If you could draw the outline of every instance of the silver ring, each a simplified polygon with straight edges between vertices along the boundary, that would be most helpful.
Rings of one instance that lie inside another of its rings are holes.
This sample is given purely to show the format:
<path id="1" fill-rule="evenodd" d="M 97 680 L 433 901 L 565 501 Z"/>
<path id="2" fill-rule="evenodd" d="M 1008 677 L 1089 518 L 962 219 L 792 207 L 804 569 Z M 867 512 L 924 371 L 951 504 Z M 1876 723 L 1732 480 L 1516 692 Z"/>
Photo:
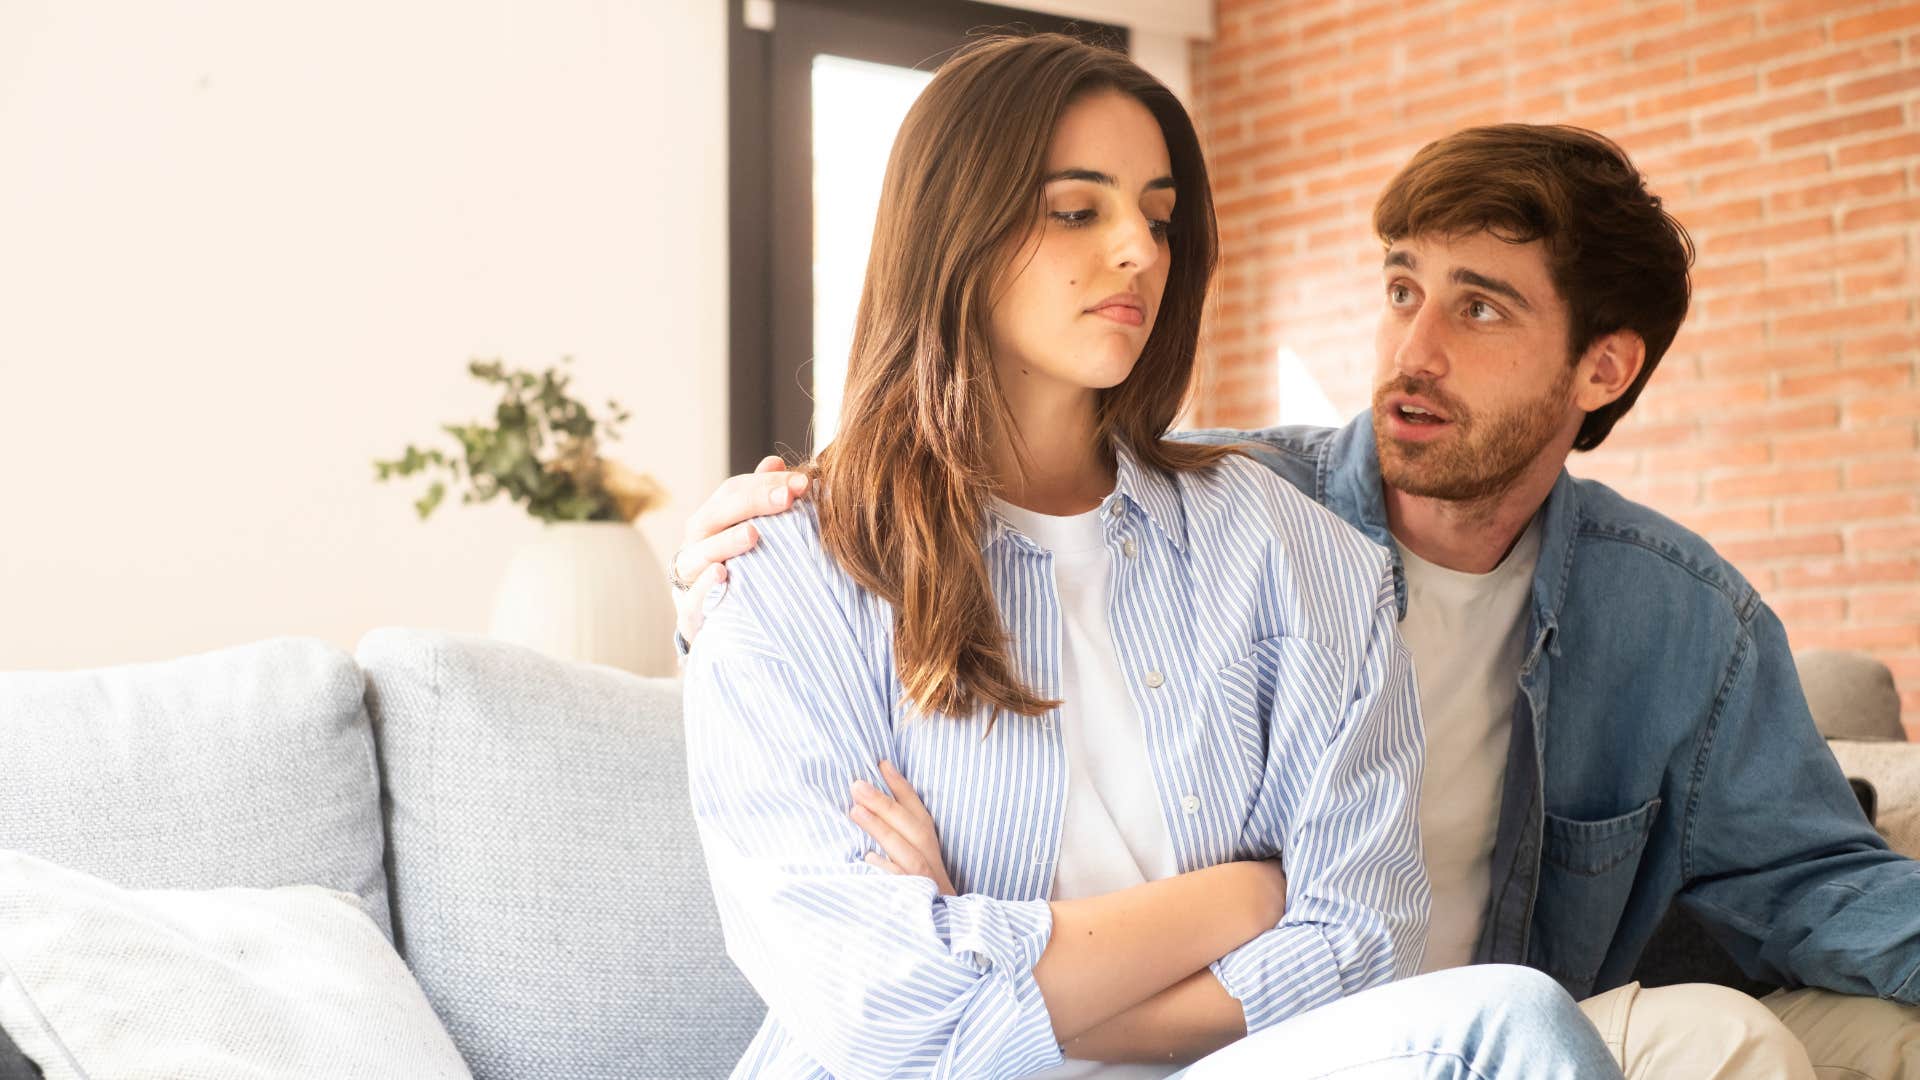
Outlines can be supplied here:
<path id="1" fill-rule="evenodd" d="M 684 552 L 684 547 L 675 552 L 669 566 L 669 584 L 678 592 L 688 592 L 691 588 L 691 583 L 683 581 L 678 573 L 678 559 L 680 554 Z"/>

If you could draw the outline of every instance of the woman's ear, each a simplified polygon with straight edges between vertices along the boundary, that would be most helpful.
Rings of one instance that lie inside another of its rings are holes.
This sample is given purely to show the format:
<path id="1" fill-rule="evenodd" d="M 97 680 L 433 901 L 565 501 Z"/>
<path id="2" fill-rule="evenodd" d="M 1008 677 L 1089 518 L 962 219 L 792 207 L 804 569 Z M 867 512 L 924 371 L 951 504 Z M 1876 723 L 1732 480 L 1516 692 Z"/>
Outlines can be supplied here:
<path id="1" fill-rule="evenodd" d="M 1645 342 L 1638 333 L 1630 329 L 1622 329 L 1601 336 L 1591 343 L 1581 359 L 1576 372 L 1576 405 L 1583 411 L 1592 412 L 1614 402 L 1631 387 L 1644 366 L 1646 355 Z"/>

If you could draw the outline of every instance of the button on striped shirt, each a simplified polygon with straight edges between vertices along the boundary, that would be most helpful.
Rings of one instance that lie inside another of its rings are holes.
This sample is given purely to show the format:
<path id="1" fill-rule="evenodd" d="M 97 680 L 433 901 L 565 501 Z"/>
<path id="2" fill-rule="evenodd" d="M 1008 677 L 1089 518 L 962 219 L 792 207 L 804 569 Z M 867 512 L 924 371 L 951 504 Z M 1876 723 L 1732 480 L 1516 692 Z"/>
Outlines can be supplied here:
<path id="1" fill-rule="evenodd" d="M 1048 901 L 1068 784 L 1058 715 L 920 715 L 906 702 L 894 668 L 891 607 L 857 586 L 823 550 L 812 505 L 797 510 L 761 521 L 758 548 L 731 562 L 727 597 L 710 612 L 685 669 L 690 792 L 729 951 L 770 1010 L 735 1075 L 791 1077 L 937 1075 L 1011 1077 L 1037 1072 L 1063 1060 L 1032 970 L 1050 938 Z M 1226 861 L 1283 857 L 1289 881 L 1286 918 L 1211 967 L 1254 1031 L 1414 970 L 1420 957 L 1429 903 L 1415 814 L 1424 744 L 1408 655 L 1398 636 L 1389 555 L 1254 461 L 1231 457 L 1203 471 L 1165 475 L 1116 445 L 1118 480 L 1101 517 L 1114 564 L 1109 622 L 1128 690 L 1146 734 L 1158 802 L 1184 873 Z M 1019 678 L 1042 696 L 1058 697 L 1061 618 L 1049 554 L 995 516 L 983 530 L 982 551 Z M 885 788 L 875 764 L 884 757 L 899 766 L 934 817 L 956 896 L 940 897 L 930 879 L 886 874 L 862 861 L 876 845 L 847 817 L 855 777 Z"/>

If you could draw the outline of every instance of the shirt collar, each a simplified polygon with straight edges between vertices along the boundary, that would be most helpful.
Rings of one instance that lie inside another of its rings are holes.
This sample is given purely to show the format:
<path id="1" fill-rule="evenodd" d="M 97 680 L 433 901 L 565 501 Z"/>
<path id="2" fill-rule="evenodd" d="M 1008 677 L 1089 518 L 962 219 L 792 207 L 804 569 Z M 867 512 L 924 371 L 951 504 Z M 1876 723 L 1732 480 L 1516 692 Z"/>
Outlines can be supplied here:
<path id="1" fill-rule="evenodd" d="M 1581 514 L 1579 488 L 1569 473 L 1563 468 L 1536 519 L 1541 523 L 1540 548 L 1532 588 L 1535 624 L 1550 650 L 1558 656 L 1557 617 L 1565 601 L 1573 556 L 1573 544 Z"/>
<path id="2" fill-rule="evenodd" d="M 1317 494 L 1320 500 L 1338 516 L 1360 530 L 1377 544 L 1391 551 L 1394 547 L 1384 503 L 1384 496 L 1370 411 L 1363 411 L 1354 420 L 1334 433 L 1320 462 L 1316 481 L 1321 489 Z"/>
<path id="3" fill-rule="evenodd" d="M 1131 510 L 1140 514 L 1179 551 L 1185 552 L 1187 543 L 1186 519 L 1176 483 L 1164 471 L 1138 459 L 1124 440 L 1115 436 L 1111 443 L 1116 459 L 1116 482 L 1114 491 L 1099 504 L 1104 521 L 1110 522 Z M 987 549 L 1005 538 L 1033 545 L 989 505 L 983 526 L 982 547 Z"/>
<path id="4" fill-rule="evenodd" d="M 1168 539 L 1175 549 L 1184 553 L 1187 545 L 1187 534 L 1184 510 L 1175 481 L 1163 470 L 1138 460 L 1125 441 L 1116 437 L 1112 442 L 1117 462 L 1116 488 L 1108 502 L 1123 499 L 1138 509 L 1143 516 Z"/>

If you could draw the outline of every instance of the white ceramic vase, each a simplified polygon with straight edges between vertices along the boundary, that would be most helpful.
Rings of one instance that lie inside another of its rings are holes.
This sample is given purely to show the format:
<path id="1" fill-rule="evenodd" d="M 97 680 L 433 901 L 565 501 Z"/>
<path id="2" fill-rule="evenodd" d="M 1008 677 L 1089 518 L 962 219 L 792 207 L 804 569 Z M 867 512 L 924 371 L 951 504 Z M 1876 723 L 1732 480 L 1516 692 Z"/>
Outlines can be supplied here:
<path id="1" fill-rule="evenodd" d="M 641 532 L 630 524 L 610 522 L 545 523 L 541 535 L 525 544 L 513 557 L 495 595 L 489 632 L 492 637 L 526 646 L 556 658 L 609 665 L 646 676 L 671 676 L 677 668 L 672 643 L 675 618 L 664 562 L 657 557 Z"/>

